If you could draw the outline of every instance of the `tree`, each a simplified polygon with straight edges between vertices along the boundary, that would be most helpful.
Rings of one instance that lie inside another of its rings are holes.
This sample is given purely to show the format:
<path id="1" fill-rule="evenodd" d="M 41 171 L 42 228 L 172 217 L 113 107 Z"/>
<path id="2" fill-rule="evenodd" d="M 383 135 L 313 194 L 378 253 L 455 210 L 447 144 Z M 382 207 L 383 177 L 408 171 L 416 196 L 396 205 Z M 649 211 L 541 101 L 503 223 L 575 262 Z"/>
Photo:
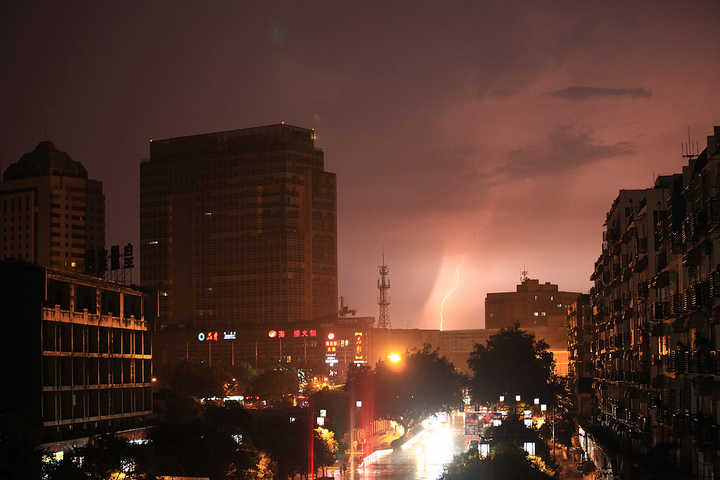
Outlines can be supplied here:
<path id="1" fill-rule="evenodd" d="M 535 456 L 542 460 L 542 464 L 553 470 L 557 467 L 552 457 L 545 438 L 536 430 L 525 426 L 521 420 L 517 415 L 508 415 L 503 420 L 500 426 L 489 428 L 484 436 L 484 440 L 490 443 L 491 449 L 494 453 L 503 453 L 515 451 L 522 452 L 525 442 L 531 442 L 535 444 Z"/>
<path id="2" fill-rule="evenodd" d="M 296 369 L 288 368 L 275 368 L 277 369 L 268 370 L 254 378 L 249 389 L 249 393 L 256 395 L 273 405 L 289 405 L 293 394 L 297 393 L 299 389 L 299 381 Z"/>
<path id="3" fill-rule="evenodd" d="M 194 410 L 188 416 L 181 413 L 182 406 L 198 405 L 194 402 L 180 395 L 168 395 L 165 404 L 165 414 L 161 415 L 157 424 L 150 432 L 150 443 L 139 447 L 135 457 L 138 471 L 150 476 L 155 475 L 187 475 L 208 476 L 213 480 L 231 478 L 254 478 L 252 472 L 258 468 L 260 459 L 247 434 L 249 421 L 247 413 L 238 404 L 225 407 L 210 405 Z"/>
<path id="4" fill-rule="evenodd" d="M 397 368 L 382 361 L 378 362 L 374 374 L 374 385 L 376 404 L 376 416 L 394 419 L 405 426 L 407 430 L 426 417 L 440 411 L 447 411 L 460 405 L 463 377 L 445 357 L 440 357 L 437 349 L 433 351 L 427 343 L 422 350 L 408 352 Z"/>
<path id="5" fill-rule="evenodd" d="M 480 458 L 476 449 L 456 457 L 452 463 L 446 467 L 442 480 L 473 480 L 477 478 L 492 480 L 516 479 L 543 480 L 553 478 L 554 471 L 557 467 L 550 454 L 544 440 L 536 430 L 525 427 L 518 417 L 513 414 L 505 418 L 500 426 L 489 428 L 483 439 L 491 445 L 490 455 L 486 458 Z M 535 446 L 535 455 L 531 456 L 527 455 L 523 448 L 526 442 L 533 442 Z"/>
<path id="6" fill-rule="evenodd" d="M 197 398 L 220 396 L 224 395 L 224 383 L 219 371 L 205 365 L 193 362 L 183 361 L 170 366 L 167 373 L 167 386 L 172 390 L 178 393 L 191 396 Z"/>
<path id="7" fill-rule="evenodd" d="M 347 391 L 339 390 L 333 390 L 327 388 L 312 393 L 310 402 L 314 407 L 315 412 L 325 409 L 327 413 L 325 421 L 325 427 L 333 431 L 336 438 L 341 439 L 347 431 L 349 424 L 349 405 L 350 399 Z"/>
<path id="8" fill-rule="evenodd" d="M 554 403 L 555 395 L 558 390 L 553 372 L 554 364 L 552 353 L 548 351 L 549 345 L 542 340 L 535 340 L 534 335 L 521 330 L 517 324 L 511 328 L 505 328 L 488 338 L 487 345 L 476 344 L 467 362 L 473 374 L 470 382 L 473 400 L 478 403 L 497 401 L 500 394 L 520 394 L 523 399 L 539 397 L 550 403 Z"/>
<path id="9" fill-rule="evenodd" d="M 315 419 L 309 416 L 307 408 L 278 408 L 259 410 L 252 413 L 248 433 L 256 448 L 267 453 L 277 467 L 278 478 L 284 480 L 290 475 L 307 473 L 307 456 L 309 423 Z"/>
<path id="10" fill-rule="evenodd" d="M 510 450 L 505 452 L 492 455 L 487 458 L 480 458 L 477 452 L 467 452 L 455 457 L 454 461 L 447 466 L 440 480 L 474 480 L 478 479 L 497 480 L 515 479 L 532 480 L 551 480 L 553 476 L 528 459 L 524 452 L 516 450 Z"/>

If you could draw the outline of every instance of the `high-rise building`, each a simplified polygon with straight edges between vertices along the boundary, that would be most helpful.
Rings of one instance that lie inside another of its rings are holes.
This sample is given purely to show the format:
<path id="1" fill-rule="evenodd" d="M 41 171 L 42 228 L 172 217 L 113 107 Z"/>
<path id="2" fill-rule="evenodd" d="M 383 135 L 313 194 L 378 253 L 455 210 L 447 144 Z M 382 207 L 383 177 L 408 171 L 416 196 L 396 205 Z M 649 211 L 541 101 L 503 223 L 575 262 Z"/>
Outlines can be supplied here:
<path id="1" fill-rule="evenodd" d="M 51 142 L 43 141 L 33 151 L 25 154 L 16 162 L 10 165 L 3 173 L 3 182 L 0 186 L 0 221 L 2 228 L 0 239 L 0 259 L 16 259 L 48 266 L 81 272 L 96 273 L 99 263 L 95 261 L 105 244 L 105 201 L 101 182 L 89 179 L 87 171 L 81 163 L 72 160 L 68 154 L 57 150 Z"/>
<path id="2" fill-rule="evenodd" d="M 201 330 L 265 326 L 278 329 L 290 324 L 306 324 L 337 319 L 336 174 L 324 171 L 324 154 L 315 144 L 315 130 L 282 124 L 150 141 L 150 159 L 141 164 L 141 277 L 143 285 L 160 292 L 161 316 L 169 324 Z"/>

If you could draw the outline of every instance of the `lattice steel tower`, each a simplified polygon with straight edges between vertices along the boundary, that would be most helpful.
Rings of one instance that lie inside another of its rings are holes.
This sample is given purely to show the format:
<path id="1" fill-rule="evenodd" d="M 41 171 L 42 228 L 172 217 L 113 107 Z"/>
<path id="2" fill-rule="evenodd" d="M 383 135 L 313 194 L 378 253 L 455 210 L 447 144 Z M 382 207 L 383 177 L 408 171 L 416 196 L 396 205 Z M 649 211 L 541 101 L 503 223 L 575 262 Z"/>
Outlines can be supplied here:
<path id="1" fill-rule="evenodd" d="M 378 299 L 379 310 L 378 325 L 379 328 L 391 328 L 391 323 L 389 311 L 390 301 L 389 291 L 390 287 L 389 272 L 389 268 L 385 263 L 383 252 L 383 259 L 382 264 L 378 268 L 380 277 L 377 283 L 379 292 Z"/>

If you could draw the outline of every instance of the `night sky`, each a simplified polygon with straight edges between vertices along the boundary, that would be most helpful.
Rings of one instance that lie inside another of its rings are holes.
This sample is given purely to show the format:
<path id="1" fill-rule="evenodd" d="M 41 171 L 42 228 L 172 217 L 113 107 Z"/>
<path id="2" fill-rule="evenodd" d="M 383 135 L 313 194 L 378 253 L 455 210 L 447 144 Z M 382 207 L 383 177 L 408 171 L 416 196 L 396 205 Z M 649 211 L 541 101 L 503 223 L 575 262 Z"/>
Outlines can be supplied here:
<path id="1" fill-rule="evenodd" d="M 86 2 L 9 2 L 1 8 L 4 116 L 0 137 L 0 165 L 3 169 L 45 138 L 86 166 L 91 177 L 105 182 L 108 244 L 139 240 L 139 162 L 149 154 L 147 140 L 281 122 L 316 128 L 328 170 L 338 173 L 340 293 L 358 313 L 377 315 L 376 269 L 383 249 L 391 270 L 391 314 L 394 327 L 438 328 L 440 299 L 452 288 L 459 272 L 459 287 L 446 302 L 445 329 L 483 327 L 486 292 L 513 290 L 524 264 L 532 277 L 559 284 L 562 290 L 588 291 L 593 264 L 600 252 L 603 218 L 620 188 L 645 188 L 658 176 L 681 170 L 680 143 L 690 134 L 702 144 L 720 119 L 720 2 L 500 2 L 259 2 Z"/>

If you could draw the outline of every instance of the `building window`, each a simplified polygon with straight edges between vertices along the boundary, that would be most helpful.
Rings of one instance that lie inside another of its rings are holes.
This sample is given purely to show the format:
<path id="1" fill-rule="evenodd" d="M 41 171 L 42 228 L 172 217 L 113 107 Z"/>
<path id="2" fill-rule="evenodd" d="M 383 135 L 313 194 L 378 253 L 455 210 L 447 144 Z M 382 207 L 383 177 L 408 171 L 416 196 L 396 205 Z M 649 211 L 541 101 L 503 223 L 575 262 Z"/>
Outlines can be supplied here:
<path id="1" fill-rule="evenodd" d="M 537 316 L 535 317 L 539 316 L 539 312 L 535 311 L 534 314 L 534 316 Z"/>

